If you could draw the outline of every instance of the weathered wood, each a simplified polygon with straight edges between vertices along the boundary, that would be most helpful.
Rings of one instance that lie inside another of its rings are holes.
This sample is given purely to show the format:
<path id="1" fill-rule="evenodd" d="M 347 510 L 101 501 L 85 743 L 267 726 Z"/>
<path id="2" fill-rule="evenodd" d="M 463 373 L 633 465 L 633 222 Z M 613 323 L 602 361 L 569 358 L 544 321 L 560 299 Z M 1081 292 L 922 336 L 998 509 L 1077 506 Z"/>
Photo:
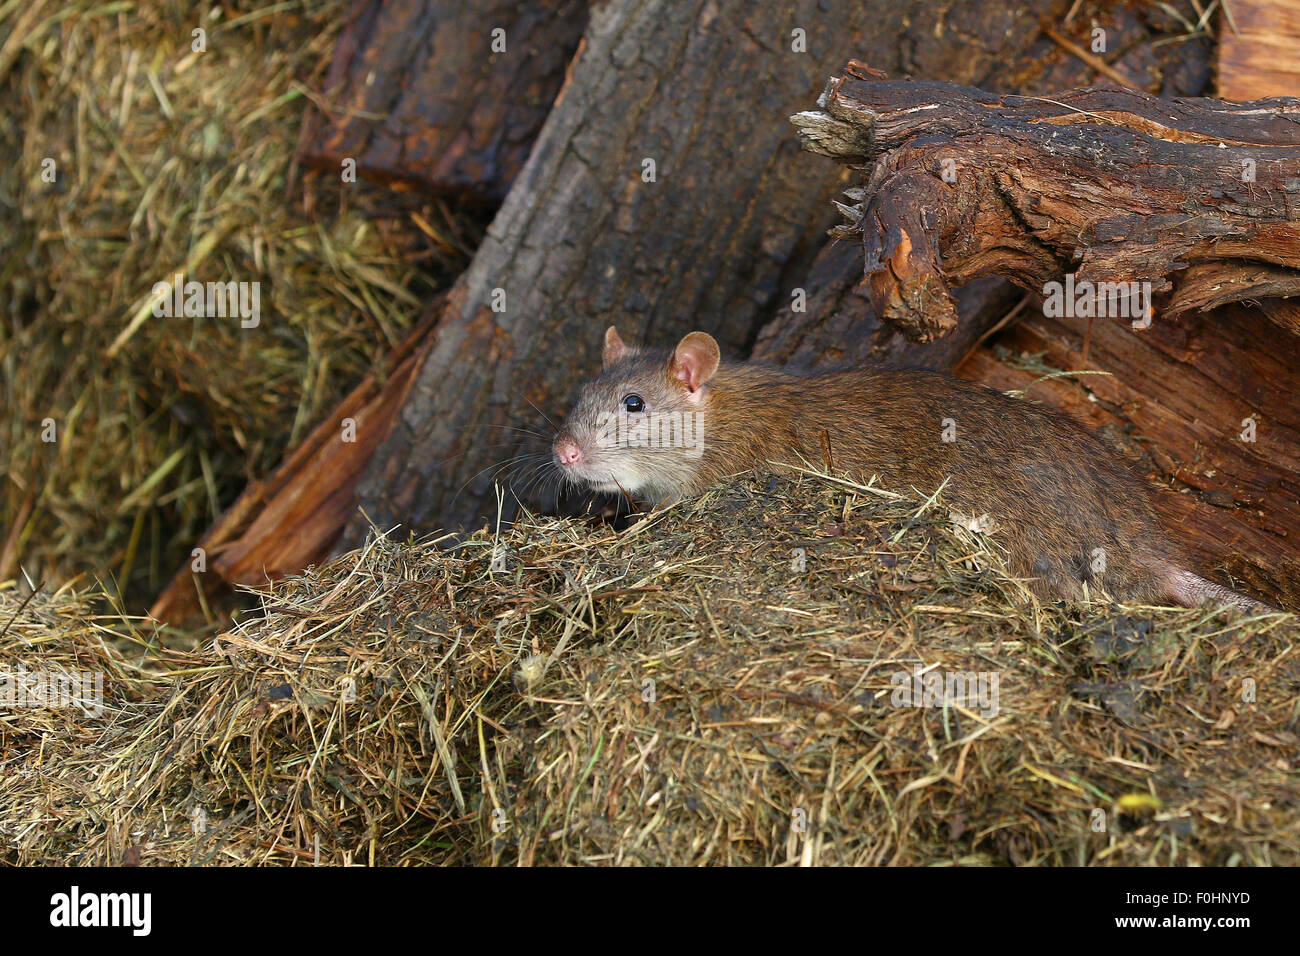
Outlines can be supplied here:
<path id="1" fill-rule="evenodd" d="M 1261 271 L 1266 273 L 1268 295 L 1300 292 L 1300 99 L 1277 99 L 1237 105 L 1197 99 L 1163 101 L 1133 90 L 1074 89 L 1051 97 L 996 96 L 947 84 L 895 82 L 855 61 L 822 93 L 817 109 L 792 116 L 806 148 L 868 173 L 862 200 L 842 208 L 850 222 L 838 233 L 863 243 L 867 284 L 879 314 L 917 341 L 929 341 L 952 331 L 959 322 L 951 289 L 978 276 L 1000 274 L 1035 292 L 1072 271 L 1078 282 L 1147 282 L 1155 294 L 1170 293 L 1161 308 L 1168 315 L 1258 296 Z"/>
<path id="2" fill-rule="evenodd" d="M 1006 309 L 1023 310 L 1024 295 L 1001 278 L 978 279 L 955 290 L 960 319 L 953 333 L 928 343 L 909 342 L 894 326 L 879 319 L 863 286 L 862 250 L 858 244 L 832 237 L 825 245 L 801 286 L 806 290 L 806 310 L 801 313 L 788 304 L 764 325 L 753 348 L 752 359 L 779 364 L 823 365 L 876 363 L 890 367 L 953 368 L 995 324 L 1015 320 Z M 1104 21 L 1108 54 L 1081 56 L 1077 51 L 1090 45 L 1096 19 L 1074 4 L 1071 17 L 1054 27 L 1045 19 L 1039 24 L 1046 38 L 1033 42 L 981 82 L 989 90 L 1052 97 L 1058 89 L 1089 84 L 1109 67 L 1124 71 L 1129 86 L 1138 83 L 1171 96 L 1199 96 L 1205 94 L 1210 72 L 1209 44 L 1185 38 L 1186 25 L 1158 7 L 1111 6 Z"/>
<path id="3" fill-rule="evenodd" d="M 1222 5 L 1218 18 L 1217 85 L 1219 96 L 1229 100 L 1249 100 L 1277 96 L 1294 96 L 1300 94 L 1300 0 L 1233 0 Z"/>
<path id="4" fill-rule="evenodd" d="M 488 3 L 453 0 L 368 0 L 357 5 L 339 41 L 322 90 L 325 113 L 313 108 L 305 116 L 298 154 L 303 165 L 337 174 L 345 157 L 357 160 L 357 174 L 373 181 L 407 183 L 428 189 L 499 200 L 517 175 L 564 81 L 566 67 L 585 29 L 587 5 L 583 0 L 494 0 Z M 496 38 L 505 51 L 493 52 L 493 30 L 505 31 Z"/>
<path id="5" fill-rule="evenodd" d="M 763 321 L 785 302 L 818 251 L 837 175 L 804 155 L 774 117 L 787 114 L 816 90 L 818 72 L 857 49 L 897 65 L 904 55 L 971 79 L 1004 69 L 1008 54 L 1036 40 L 1036 18 L 1069 5 L 1046 2 L 979 8 L 936 5 L 919 0 L 875 5 L 807 0 L 771 5 L 723 0 L 698 8 L 666 0 L 613 0 L 592 8 L 587 32 L 564 92 L 474 261 L 448 300 L 435 346 L 394 429 L 360 488 L 362 505 L 377 523 L 458 530 L 487 520 L 496 512 L 492 465 L 530 447 L 529 439 L 509 430 L 525 423 L 546 429 L 541 414 L 561 414 L 573 390 L 597 363 L 601 330 L 613 322 L 631 338 L 666 342 L 696 327 L 712 332 L 731 354 L 744 354 Z M 355 519 L 340 547 L 356 546 L 367 528 Z M 655 181 L 642 180 L 646 159 L 655 163 Z"/>
<path id="6" fill-rule="evenodd" d="M 924 345 L 909 341 L 892 326 L 881 321 L 860 283 L 862 253 L 858 244 L 840 240 L 828 244 L 818 256 L 801 287 L 806 295 L 805 311 L 794 311 L 793 304 L 783 309 L 761 329 L 750 359 L 777 365 L 825 366 L 873 364 L 891 368 L 912 367 L 949 371 L 973 349 L 981 337 L 1013 310 L 1026 294 L 1004 280 L 993 277 L 976 280 L 955 291 L 961 320 L 954 334 Z"/>

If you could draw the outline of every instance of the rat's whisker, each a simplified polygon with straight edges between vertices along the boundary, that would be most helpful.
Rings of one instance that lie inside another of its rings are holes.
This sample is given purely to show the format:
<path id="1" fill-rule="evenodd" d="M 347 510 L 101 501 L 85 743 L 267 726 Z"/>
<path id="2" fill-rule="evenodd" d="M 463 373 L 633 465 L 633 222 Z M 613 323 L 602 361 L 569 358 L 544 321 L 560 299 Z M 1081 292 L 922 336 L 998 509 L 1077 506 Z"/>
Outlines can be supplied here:
<path id="1" fill-rule="evenodd" d="M 545 412 L 531 400 L 525 397 L 525 399 L 531 407 L 539 413 L 551 428 L 558 433 L 559 429 Z"/>
<path id="2" fill-rule="evenodd" d="M 466 487 L 487 472 L 491 472 L 494 480 L 501 471 L 520 464 L 530 458 L 539 457 L 541 453 L 521 453 L 502 461 L 491 464 L 473 474 L 461 484 L 452 500 L 453 504 L 464 491 Z"/>

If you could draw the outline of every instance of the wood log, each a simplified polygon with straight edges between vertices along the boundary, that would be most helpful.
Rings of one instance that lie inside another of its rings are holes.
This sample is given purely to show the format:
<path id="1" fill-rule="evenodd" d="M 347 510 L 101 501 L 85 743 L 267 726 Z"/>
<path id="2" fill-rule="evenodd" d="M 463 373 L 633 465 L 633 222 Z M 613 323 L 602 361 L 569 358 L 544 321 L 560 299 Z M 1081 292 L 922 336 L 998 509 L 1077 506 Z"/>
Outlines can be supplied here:
<path id="1" fill-rule="evenodd" d="M 529 448 L 529 438 L 509 430 L 561 414 L 575 387 L 598 363 L 601 330 L 615 323 L 631 338 L 667 342 L 696 327 L 712 332 L 731 354 L 744 354 L 764 321 L 786 302 L 818 250 L 837 176 L 798 152 L 797 145 L 773 119 L 816 91 L 818 67 L 857 49 L 897 64 L 904 53 L 903 36 L 925 38 L 907 47 L 913 60 L 940 62 L 959 78 L 1004 69 L 1006 55 L 1037 39 L 1037 17 L 1067 5 L 1043 2 L 976 10 L 916 2 L 882 5 L 865 14 L 861 4 L 802 1 L 770 5 L 721 0 L 698 9 L 664 0 L 613 0 L 593 8 L 583 46 L 552 115 L 468 272 L 450 295 L 433 350 L 360 490 L 362 508 L 380 525 L 403 523 L 415 529 L 461 529 L 490 519 L 496 511 L 492 466 Z M 358 518 L 340 541 L 341 550 L 359 545 L 368 527 Z"/>
<path id="2" fill-rule="evenodd" d="M 464 3 L 459 0 L 366 0 L 356 6 L 337 45 L 322 91 L 323 109 L 311 109 L 305 116 L 297 155 L 304 166 L 338 174 L 344 158 L 356 159 L 358 175 L 370 180 L 499 202 L 522 166 L 563 83 L 566 67 L 586 27 L 587 5 L 583 0 L 495 0 L 489 3 Z"/>
<path id="3" fill-rule="evenodd" d="M 1028 297 L 1008 282 L 995 276 L 976 280 L 955 291 L 961 320 L 955 333 L 929 345 L 916 345 L 880 319 L 861 285 L 861 249 L 856 243 L 834 240 L 822 249 L 801 288 L 805 294 L 804 310 L 796 310 L 794 304 L 782 310 L 761 329 L 750 359 L 776 365 L 791 364 L 812 367 L 849 366 L 872 364 L 888 368 L 926 368 L 949 372 L 967 356 L 981 339 L 1005 320 L 1010 321 Z"/>
<path id="4" fill-rule="evenodd" d="M 1217 83 L 1219 97 L 1238 101 L 1277 96 L 1293 96 L 1300 92 L 1300 0 L 1232 0 L 1231 4 L 1223 4 L 1218 18 Z"/>
<path id="5" fill-rule="evenodd" d="M 866 278 L 874 306 L 883 317 L 916 341 L 930 341 L 952 331 L 959 322 L 952 288 L 979 276 L 1000 274 L 1035 292 L 1070 272 L 1078 283 L 1147 283 L 1154 294 L 1168 293 L 1161 309 L 1168 316 L 1264 294 L 1289 296 L 1300 289 L 1300 99 L 1276 99 L 1236 105 L 1201 99 L 1159 100 L 1135 90 L 1081 89 L 1046 97 L 997 96 L 941 83 L 891 82 L 856 60 L 832 80 L 813 109 L 791 117 L 807 149 L 863 171 L 868 179 L 860 201 L 841 207 L 849 221 L 838 234 L 864 244 Z"/>

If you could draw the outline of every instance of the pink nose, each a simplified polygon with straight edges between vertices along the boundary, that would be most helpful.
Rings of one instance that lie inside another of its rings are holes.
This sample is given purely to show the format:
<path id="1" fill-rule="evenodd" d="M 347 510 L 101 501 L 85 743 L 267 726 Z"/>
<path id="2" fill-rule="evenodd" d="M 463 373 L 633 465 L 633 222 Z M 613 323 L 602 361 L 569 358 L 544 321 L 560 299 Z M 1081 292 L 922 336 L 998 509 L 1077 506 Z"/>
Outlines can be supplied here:
<path id="1" fill-rule="evenodd" d="M 563 438 L 556 441 L 554 447 L 555 456 L 561 465 L 569 466 L 579 463 L 582 458 L 582 451 L 579 445 L 571 439 Z"/>

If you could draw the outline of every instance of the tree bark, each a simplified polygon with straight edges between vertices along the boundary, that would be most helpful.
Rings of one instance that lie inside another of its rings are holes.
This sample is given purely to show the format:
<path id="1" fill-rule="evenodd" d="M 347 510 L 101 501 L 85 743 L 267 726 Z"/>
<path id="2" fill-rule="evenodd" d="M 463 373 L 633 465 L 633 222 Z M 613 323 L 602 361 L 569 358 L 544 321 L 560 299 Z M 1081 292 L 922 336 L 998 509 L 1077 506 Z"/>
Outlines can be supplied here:
<path id="1" fill-rule="evenodd" d="M 1136 91 L 1082 89 L 1045 97 L 997 96 L 948 84 L 886 81 L 881 74 L 854 60 L 820 97 L 817 108 L 791 117 L 807 148 L 868 174 L 860 200 L 842 208 L 849 222 L 838 234 L 862 243 L 870 297 L 879 314 L 916 341 L 930 341 L 949 333 L 959 324 L 952 288 L 979 276 L 1000 274 L 1035 292 L 1072 271 L 1077 282 L 1148 282 L 1154 294 L 1169 293 L 1162 310 L 1169 315 L 1259 296 L 1295 294 L 1300 287 L 1300 99 L 1277 99 L 1237 105 L 1198 99 L 1162 101 Z"/>
<path id="2" fill-rule="evenodd" d="M 521 168 L 563 82 L 567 65 L 585 29 L 588 5 L 582 0 L 493 0 L 468 3 L 457 0 L 368 0 L 357 5 L 336 47 L 322 93 L 327 112 L 313 109 L 305 116 L 298 157 L 305 166 L 338 174 L 344 159 L 356 159 L 358 174 L 372 181 L 408 184 L 435 191 L 500 201 Z"/>
<path id="3" fill-rule="evenodd" d="M 750 358 L 770 364 L 817 367 L 874 365 L 887 368 L 924 368 L 949 371 L 967 357 L 979 341 L 1022 306 L 1026 294 L 1001 278 L 991 277 L 975 280 L 956 291 L 960 321 L 954 334 L 923 346 L 906 339 L 897 329 L 880 319 L 862 285 L 861 247 L 854 242 L 834 241 L 823 247 L 802 285 L 807 298 L 804 312 L 786 306 L 761 329 Z"/>

